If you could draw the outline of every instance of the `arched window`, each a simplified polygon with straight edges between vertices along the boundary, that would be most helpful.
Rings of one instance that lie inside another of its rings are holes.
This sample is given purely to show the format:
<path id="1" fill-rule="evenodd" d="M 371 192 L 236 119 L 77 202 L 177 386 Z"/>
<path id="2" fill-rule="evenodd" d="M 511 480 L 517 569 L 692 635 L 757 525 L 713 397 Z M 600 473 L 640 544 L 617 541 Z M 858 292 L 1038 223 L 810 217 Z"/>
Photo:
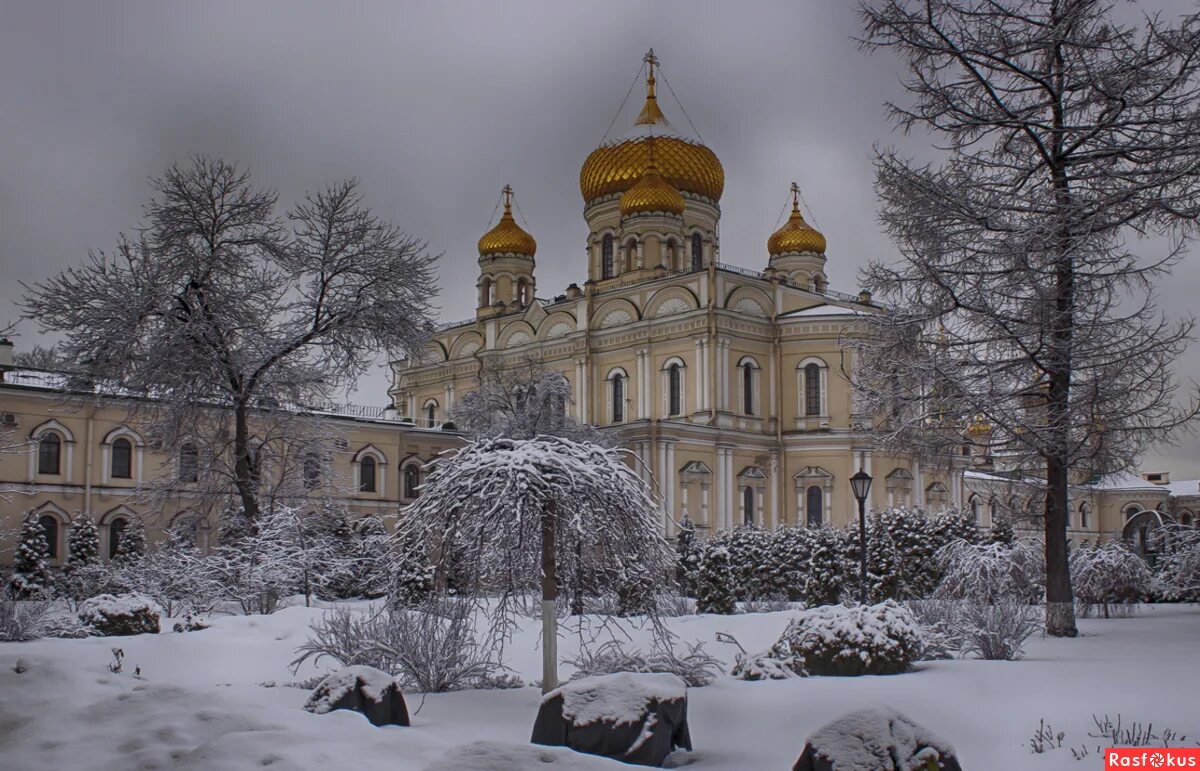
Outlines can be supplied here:
<path id="1" fill-rule="evenodd" d="M 1193 526 L 1195 520 L 1193 516 L 1190 512 L 1184 512 L 1180 518 L 1180 523 L 1182 526 L 1189 527 Z"/>
<path id="2" fill-rule="evenodd" d="M 1079 525 L 1082 530 L 1090 527 L 1090 518 L 1091 508 L 1088 502 L 1085 501 L 1080 504 L 1079 511 Z"/>
<path id="3" fill-rule="evenodd" d="M 667 371 L 668 377 L 668 414 L 673 416 L 678 415 L 682 412 L 682 374 L 681 367 L 674 363 L 669 366 Z"/>
<path id="4" fill-rule="evenodd" d="M 747 525 L 753 525 L 755 520 L 755 493 L 754 488 L 750 486 L 746 486 L 743 491 L 744 523 Z"/>
<path id="5" fill-rule="evenodd" d="M 363 457 L 359 463 L 359 486 L 360 492 L 376 492 L 376 462 L 374 457 L 368 455 Z"/>
<path id="6" fill-rule="evenodd" d="M 993 526 L 997 525 L 998 509 L 999 504 L 994 497 L 989 500 L 989 524 Z"/>
<path id="7" fill-rule="evenodd" d="M 1141 507 L 1136 504 L 1129 504 L 1124 510 L 1124 516 L 1126 520 L 1130 519 L 1134 516 L 1141 511 Z"/>
<path id="8" fill-rule="evenodd" d="M 403 477 L 403 496 L 407 499 L 414 499 L 419 496 L 420 473 L 419 465 L 411 464 L 404 468 Z"/>
<path id="9" fill-rule="evenodd" d="M 481 308 L 490 306 L 492 302 L 491 292 L 492 288 L 491 278 L 486 276 L 481 279 L 479 290 L 479 306 Z"/>
<path id="10" fill-rule="evenodd" d="M 970 511 L 972 520 L 977 524 L 980 524 L 981 510 L 980 502 L 977 496 L 972 496 L 970 500 Z"/>
<path id="11" fill-rule="evenodd" d="M 806 489 L 806 522 L 808 527 L 820 527 L 823 523 L 823 491 L 821 487 L 813 484 Z"/>
<path id="12" fill-rule="evenodd" d="M 132 464 L 133 448 L 132 443 L 128 438 L 120 437 L 111 442 L 111 478 L 128 479 L 132 478 Z"/>
<path id="13" fill-rule="evenodd" d="M 748 361 L 741 365 L 742 373 L 742 401 L 743 413 L 751 416 L 755 414 L 755 367 L 752 362 Z"/>
<path id="14" fill-rule="evenodd" d="M 43 530 L 46 541 L 48 545 L 48 556 L 56 559 L 59 555 L 59 522 L 57 518 L 50 514 L 44 514 L 39 519 L 39 523 Z"/>
<path id="15" fill-rule="evenodd" d="M 821 414 L 821 367 L 815 363 L 809 363 L 804 367 L 805 389 L 805 416 L 817 416 Z"/>
<path id="16" fill-rule="evenodd" d="M 38 474 L 61 474 L 61 459 L 62 441 L 58 434 L 53 432 L 46 432 L 40 438 L 38 444 Z"/>
<path id="17" fill-rule="evenodd" d="M 625 393 L 625 376 L 618 374 L 611 377 L 611 405 L 612 423 L 624 422 Z"/>
<path id="18" fill-rule="evenodd" d="M 199 462 L 198 451 L 195 445 L 190 443 L 186 443 L 180 446 L 178 457 L 178 471 L 179 481 L 186 483 L 193 483 L 198 481 L 199 467 Z"/>
<path id="19" fill-rule="evenodd" d="M 612 278 L 614 274 L 613 255 L 614 249 L 613 238 L 611 234 L 606 234 L 602 240 L 602 252 L 601 257 L 602 279 Z"/>
<path id="20" fill-rule="evenodd" d="M 316 454 L 310 453 L 304 457 L 302 464 L 302 475 L 304 486 L 307 490 L 312 490 L 318 487 L 321 482 L 321 467 L 320 460 Z"/>
<path id="21" fill-rule="evenodd" d="M 114 558 L 118 551 L 122 535 L 128 524 L 128 520 L 122 517 L 116 517 L 108 525 L 109 532 L 108 555 L 110 560 Z"/>
<path id="22" fill-rule="evenodd" d="M 434 400 L 429 400 L 424 407 L 425 412 L 426 428 L 434 428 L 436 425 L 436 420 L 437 402 Z"/>
<path id="23" fill-rule="evenodd" d="M 697 232 L 692 234 L 691 243 L 691 267 L 694 272 L 703 269 L 702 238 L 701 234 Z"/>

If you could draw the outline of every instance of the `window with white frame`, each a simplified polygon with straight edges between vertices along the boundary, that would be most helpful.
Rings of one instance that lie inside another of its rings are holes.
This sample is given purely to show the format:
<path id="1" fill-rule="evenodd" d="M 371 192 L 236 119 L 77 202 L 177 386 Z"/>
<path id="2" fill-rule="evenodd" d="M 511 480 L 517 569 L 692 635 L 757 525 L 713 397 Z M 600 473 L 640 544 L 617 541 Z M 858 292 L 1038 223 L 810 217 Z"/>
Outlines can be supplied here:
<path id="1" fill-rule="evenodd" d="M 411 501 L 419 496 L 420 477 L 420 465 L 418 461 L 413 461 L 404 466 L 402 473 L 402 497 Z"/>
<path id="2" fill-rule="evenodd" d="M 428 399 L 425 403 L 422 409 L 426 428 L 435 428 L 437 420 L 438 403 L 436 399 Z"/>
<path id="3" fill-rule="evenodd" d="M 609 418 L 609 423 L 620 423 L 625 421 L 626 403 L 628 396 L 628 375 L 622 368 L 615 368 L 608 375 L 606 379 L 608 392 Z"/>
<path id="4" fill-rule="evenodd" d="M 612 234 L 605 234 L 602 240 L 601 251 L 601 273 L 602 279 L 606 279 L 611 278 L 615 275 L 614 270 L 614 243 Z"/>
<path id="5" fill-rule="evenodd" d="M 738 362 L 739 401 L 742 414 L 753 417 L 759 413 L 759 379 L 760 370 L 757 362 L 752 357 L 745 357 Z"/>
<path id="6" fill-rule="evenodd" d="M 1090 527 L 1091 511 L 1090 503 L 1084 500 L 1079 507 L 1079 526 L 1082 530 Z"/>
<path id="7" fill-rule="evenodd" d="M 797 368 L 798 380 L 798 391 L 800 399 L 800 414 L 805 417 L 816 417 L 828 415 L 827 398 L 827 386 L 828 368 L 824 360 L 814 357 L 810 357 L 801 361 Z"/>
<path id="8" fill-rule="evenodd" d="M 663 370 L 663 391 L 665 412 L 667 416 L 675 416 L 682 415 L 685 410 L 684 396 L 685 392 L 685 364 L 681 359 L 674 357 L 666 361 Z"/>

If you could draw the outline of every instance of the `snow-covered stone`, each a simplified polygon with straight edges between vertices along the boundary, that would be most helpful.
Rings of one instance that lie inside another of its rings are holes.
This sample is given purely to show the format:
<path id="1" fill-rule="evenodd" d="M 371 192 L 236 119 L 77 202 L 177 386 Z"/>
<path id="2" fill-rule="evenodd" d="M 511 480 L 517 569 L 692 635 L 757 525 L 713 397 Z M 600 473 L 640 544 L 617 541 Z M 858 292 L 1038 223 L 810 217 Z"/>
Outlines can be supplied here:
<path id="1" fill-rule="evenodd" d="M 660 766 L 674 748 L 692 749 L 687 720 L 687 685 L 677 675 L 662 673 L 628 673 L 624 672 L 574 680 L 543 696 L 531 739 L 535 744 L 567 746 L 579 752 L 609 757 L 637 765 Z"/>
<path id="2" fill-rule="evenodd" d="M 845 769 L 872 769 L 876 771 L 924 771 L 932 767 L 944 771 L 961 771 L 953 747 L 946 741 L 895 710 L 888 708 L 875 708 L 849 713 L 818 729 L 809 739 L 802 754 L 793 767 L 793 771 L 841 771 Z"/>
<path id="3" fill-rule="evenodd" d="M 121 595 L 104 594 L 88 599 L 80 604 L 78 614 L 80 621 L 90 626 L 101 636 L 118 636 L 144 634 L 157 634 L 160 629 L 161 608 L 151 599 L 139 593 L 119 594 Z"/>
<path id="4" fill-rule="evenodd" d="M 386 672 L 369 666 L 352 666 L 341 669 L 322 680 L 314 690 L 305 705 L 305 709 L 316 714 L 325 714 L 335 710 L 351 710 L 363 713 L 373 725 L 410 725 L 406 704 L 399 686 L 394 677 Z"/>

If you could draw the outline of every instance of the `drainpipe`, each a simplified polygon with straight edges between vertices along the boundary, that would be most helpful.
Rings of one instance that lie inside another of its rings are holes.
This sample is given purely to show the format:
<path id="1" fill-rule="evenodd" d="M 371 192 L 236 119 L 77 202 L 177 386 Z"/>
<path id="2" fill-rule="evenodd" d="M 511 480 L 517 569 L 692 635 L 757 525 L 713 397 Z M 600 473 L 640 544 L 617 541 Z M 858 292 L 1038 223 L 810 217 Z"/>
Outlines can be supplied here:
<path id="1" fill-rule="evenodd" d="M 84 503 L 84 514 L 91 519 L 92 513 L 92 484 L 94 461 L 94 419 L 98 407 L 93 406 L 87 421 L 85 458 Z"/>

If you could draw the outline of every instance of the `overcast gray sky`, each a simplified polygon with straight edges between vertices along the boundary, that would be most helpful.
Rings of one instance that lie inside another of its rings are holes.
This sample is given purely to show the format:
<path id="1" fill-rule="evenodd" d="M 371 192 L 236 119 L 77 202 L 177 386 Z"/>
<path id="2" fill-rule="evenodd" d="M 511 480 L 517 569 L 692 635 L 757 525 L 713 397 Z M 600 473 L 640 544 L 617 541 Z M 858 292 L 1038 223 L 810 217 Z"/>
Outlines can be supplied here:
<path id="1" fill-rule="evenodd" d="M 800 182 L 814 222 L 827 236 L 831 287 L 855 292 L 858 267 L 894 252 L 877 225 L 870 152 L 875 142 L 919 148 L 885 123 L 881 102 L 900 95 L 899 72 L 890 56 L 866 57 L 853 42 L 859 23 L 850 2 L 478 2 L 408 3 L 224 2 L 0 1 L 0 326 L 16 318 L 17 280 L 41 280 L 97 249 L 108 249 L 135 224 L 148 193 L 146 178 L 197 152 L 249 164 L 258 183 L 278 190 L 285 204 L 335 179 L 357 176 L 376 212 L 427 241 L 441 258 L 439 307 L 445 321 L 473 314 L 478 236 L 486 229 L 502 184 L 513 184 L 521 212 L 536 239 L 539 295 L 548 297 L 585 278 L 585 236 L 577 174 L 585 157 L 600 142 L 650 46 L 659 54 L 667 78 L 704 140 L 720 156 L 726 175 L 721 234 L 722 261 L 760 269 L 791 180 Z M 1193 257 L 1161 289 L 1161 306 L 1174 317 L 1189 313 L 1200 275 Z M 1200 478 L 1200 441 L 1190 437 L 1144 465 Z M 363 379 L 353 401 L 384 403 L 387 376 L 380 368 Z M 1200 378 L 1195 345 L 1178 369 L 1185 378 Z M 1194 6 L 1193 0 L 1162 0 L 1154 4 L 1176 13 Z M 666 92 L 663 109 L 678 126 L 687 124 Z M 37 343 L 36 329 L 25 323 L 17 348 Z"/>

